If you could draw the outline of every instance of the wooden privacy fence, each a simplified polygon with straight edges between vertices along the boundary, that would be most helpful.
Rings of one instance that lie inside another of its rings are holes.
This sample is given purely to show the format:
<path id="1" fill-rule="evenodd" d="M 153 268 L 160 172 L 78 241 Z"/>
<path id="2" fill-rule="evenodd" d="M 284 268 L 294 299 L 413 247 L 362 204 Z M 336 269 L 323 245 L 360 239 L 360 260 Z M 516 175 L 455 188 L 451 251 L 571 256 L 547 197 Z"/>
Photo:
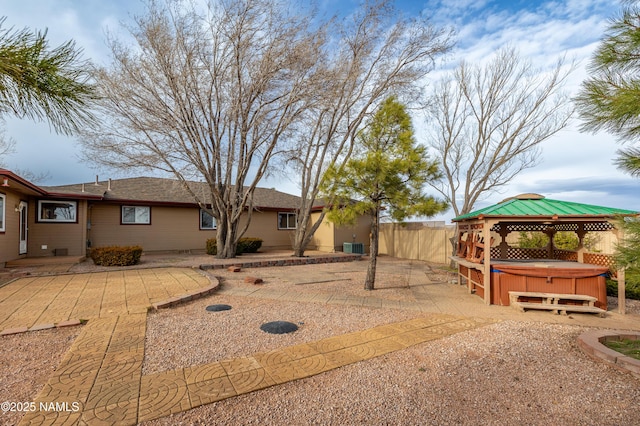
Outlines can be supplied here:
<path id="1" fill-rule="evenodd" d="M 404 225 L 395 223 L 383 223 L 380 228 L 379 253 L 399 258 L 426 261 L 435 263 L 446 264 L 450 262 L 449 257 L 452 253 L 452 247 L 450 239 L 455 237 L 455 225 L 447 226 L 439 222 L 411 222 Z"/>

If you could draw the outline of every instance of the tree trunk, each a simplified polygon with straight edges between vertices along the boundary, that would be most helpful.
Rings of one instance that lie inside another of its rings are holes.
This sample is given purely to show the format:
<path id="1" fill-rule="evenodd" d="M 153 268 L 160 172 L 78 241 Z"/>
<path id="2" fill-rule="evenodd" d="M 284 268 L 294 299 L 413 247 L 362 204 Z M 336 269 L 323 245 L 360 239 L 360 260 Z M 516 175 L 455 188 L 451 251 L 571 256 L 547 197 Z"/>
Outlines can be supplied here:
<path id="1" fill-rule="evenodd" d="M 236 243 L 237 224 L 232 224 L 227 216 L 221 216 L 221 219 L 218 224 L 216 237 L 217 253 L 216 257 L 221 259 L 236 258 L 236 249 L 237 241 Z"/>
<path id="2" fill-rule="evenodd" d="M 378 250 L 379 230 L 379 209 L 376 210 L 372 217 L 370 240 L 370 258 L 366 276 L 364 290 L 373 290 L 375 285 L 375 280 L 377 261 Z"/>
<path id="3" fill-rule="evenodd" d="M 453 237 L 449 239 L 452 249 L 451 255 L 456 257 L 457 253 L 457 244 L 458 236 L 457 225 L 456 228 L 456 232 Z M 456 263 L 452 260 L 450 260 L 449 266 L 452 270 L 456 268 Z"/>
<path id="4" fill-rule="evenodd" d="M 319 227 L 326 214 L 323 210 L 320 215 L 318 219 L 312 224 L 310 224 L 310 220 L 311 216 L 309 214 L 305 215 L 304 224 L 301 222 L 297 224 L 298 228 L 304 225 L 304 229 L 296 229 L 294 240 L 294 256 L 299 257 L 303 257 L 306 249 L 316 231 Z"/>

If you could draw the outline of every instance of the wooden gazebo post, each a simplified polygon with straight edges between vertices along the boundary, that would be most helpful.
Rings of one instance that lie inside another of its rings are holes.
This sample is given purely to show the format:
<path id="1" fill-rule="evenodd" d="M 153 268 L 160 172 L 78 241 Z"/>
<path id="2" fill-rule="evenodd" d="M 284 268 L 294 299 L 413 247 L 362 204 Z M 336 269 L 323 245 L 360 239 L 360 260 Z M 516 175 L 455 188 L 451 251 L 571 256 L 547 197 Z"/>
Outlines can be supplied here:
<path id="1" fill-rule="evenodd" d="M 618 312 L 621 314 L 626 314 L 626 293 L 625 272 L 625 268 L 621 268 L 617 271 L 618 301 Z M 616 226 L 616 220 L 607 220 L 613 227 L 612 231 L 617 238 L 619 242 L 623 242 L 625 237 L 624 230 Z"/>
<path id="2" fill-rule="evenodd" d="M 618 311 L 621 315 L 626 313 L 626 296 L 625 292 L 626 287 L 625 280 L 625 268 L 621 268 L 618 272 Z"/>
<path id="3" fill-rule="evenodd" d="M 483 228 L 482 227 L 484 247 L 483 256 L 484 272 L 483 276 L 484 296 L 484 301 L 487 305 L 491 304 L 491 236 L 490 231 L 493 225 L 498 222 L 491 220 L 484 219 Z"/>

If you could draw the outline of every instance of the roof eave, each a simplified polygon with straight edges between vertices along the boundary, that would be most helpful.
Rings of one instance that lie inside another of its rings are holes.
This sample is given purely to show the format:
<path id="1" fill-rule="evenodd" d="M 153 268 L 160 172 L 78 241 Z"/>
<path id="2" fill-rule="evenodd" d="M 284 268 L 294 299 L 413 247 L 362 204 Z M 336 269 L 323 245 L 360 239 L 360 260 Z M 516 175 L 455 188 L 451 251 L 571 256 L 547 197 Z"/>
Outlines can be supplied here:
<path id="1" fill-rule="evenodd" d="M 97 200 L 103 200 L 103 195 L 89 194 L 68 193 L 60 192 L 47 192 L 44 194 L 48 197 L 55 198 L 72 198 L 76 199 Z"/>
<path id="2" fill-rule="evenodd" d="M 471 217 L 461 218 L 455 218 L 451 220 L 454 222 L 459 222 L 475 220 L 496 219 L 500 219 L 512 221 L 520 221 L 524 220 L 528 221 L 535 220 L 575 220 L 580 219 L 584 220 L 599 219 L 613 219 L 619 216 L 629 217 L 634 216 L 639 216 L 640 213 L 622 213 L 613 215 L 609 214 L 577 215 L 530 215 L 490 215 L 492 214 L 484 215 L 479 215 Z"/>

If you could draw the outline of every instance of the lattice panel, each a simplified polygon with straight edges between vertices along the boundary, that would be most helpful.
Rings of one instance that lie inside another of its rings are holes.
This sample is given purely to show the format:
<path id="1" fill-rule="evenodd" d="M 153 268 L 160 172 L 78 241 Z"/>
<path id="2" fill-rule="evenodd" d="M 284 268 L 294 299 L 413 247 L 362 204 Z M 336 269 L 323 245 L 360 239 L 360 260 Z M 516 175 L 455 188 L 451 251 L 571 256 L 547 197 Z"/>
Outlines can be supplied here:
<path id="1" fill-rule="evenodd" d="M 554 227 L 556 231 L 572 231 L 576 232 L 579 228 L 579 224 L 575 223 L 558 223 L 553 225 L 538 223 L 522 223 L 508 224 L 498 223 L 492 226 L 491 231 L 500 232 L 502 226 L 505 226 L 509 232 L 521 232 L 519 231 L 529 232 L 538 231 L 543 232 L 550 226 Z M 597 222 L 595 223 L 584 223 L 583 226 L 585 231 L 590 232 L 607 231 L 615 228 L 613 225 L 607 222 Z"/>
<path id="2" fill-rule="evenodd" d="M 579 228 L 578 224 L 576 223 L 558 223 L 560 224 L 555 224 L 554 227 L 556 231 L 572 231 L 576 232 Z"/>
<path id="3" fill-rule="evenodd" d="M 494 225 L 491 229 L 491 231 L 500 232 L 502 226 L 506 226 L 507 232 L 534 231 L 542 231 L 546 230 L 549 225 L 539 223 L 523 224 L 522 223 L 518 224 L 503 224 L 499 223 Z"/>
<path id="4" fill-rule="evenodd" d="M 500 258 L 500 247 L 491 247 L 490 252 L 491 259 L 492 258 Z"/>
<path id="5" fill-rule="evenodd" d="M 607 222 L 601 222 L 597 223 L 585 223 L 584 226 L 585 231 L 592 232 L 601 231 L 605 231 L 609 230 L 614 229 L 614 227 L 611 223 Z"/>
<path id="6" fill-rule="evenodd" d="M 614 258 L 610 255 L 598 253 L 584 253 L 584 258 L 583 256 L 584 263 L 592 264 L 602 266 L 608 267 L 611 269 L 614 264 Z"/>
<path id="7" fill-rule="evenodd" d="M 577 257 L 577 252 L 571 251 L 566 250 L 554 249 L 554 259 L 560 260 L 577 262 L 578 258 Z"/>
<path id="8" fill-rule="evenodd" d="M 507 259 L 543 259 L 547 257 L 547 249 L 524 248 L 510 247 L 507 250 Z"/>

